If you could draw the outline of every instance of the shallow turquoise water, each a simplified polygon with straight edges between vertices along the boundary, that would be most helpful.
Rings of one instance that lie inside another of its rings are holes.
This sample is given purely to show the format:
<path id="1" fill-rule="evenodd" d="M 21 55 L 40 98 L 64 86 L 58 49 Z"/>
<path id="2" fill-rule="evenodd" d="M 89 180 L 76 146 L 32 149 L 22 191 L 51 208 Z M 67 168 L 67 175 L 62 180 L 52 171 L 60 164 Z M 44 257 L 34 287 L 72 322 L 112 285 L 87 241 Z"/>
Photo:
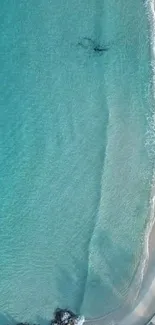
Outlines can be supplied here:
<path id="1" fill-rule="evenodd" d="M 152 108 L 150 86 L 150 59 L 147 21 L 143 5 L 140 0 L 127 2 L 115 0 L 105 3 L 94 1 L 66 2 L 61 0 L 53 1 L 23 1 L 19 4 L 2 0 L 0 15 L 1 28 L 0 37 L 1 80 L 0 111 L 1 134 L 0 139 L 0 179 L 1 185 L 0 208 L 0 312 L 7 313 L 17 320 L 28 320 L 35 321 L 38 317 L 49 318 L 56 306 L 68 307 L 89 317 L 95 317 L 106 314 L 123 302 L 140 259 L 145 226 L 148 215 L 148 206 L 152 173 L 152 162 L 145 144 L 149 127 L 148 120 L 151 116 Z M 94 53 L 89 40 L 87 48 L 77 45 L 85 37 L 90 37 L 110 49 L 102 55 Z"/>

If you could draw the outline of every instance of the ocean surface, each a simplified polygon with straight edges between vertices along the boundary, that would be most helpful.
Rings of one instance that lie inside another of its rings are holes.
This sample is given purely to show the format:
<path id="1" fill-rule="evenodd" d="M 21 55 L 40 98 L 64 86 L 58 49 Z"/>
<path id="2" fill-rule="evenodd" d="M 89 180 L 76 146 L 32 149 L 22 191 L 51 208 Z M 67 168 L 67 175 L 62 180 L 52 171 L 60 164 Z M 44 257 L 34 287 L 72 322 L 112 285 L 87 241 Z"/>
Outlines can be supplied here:
<path id="1" fill-rule="evenodd" d="M 1 0 L 0 13 L 0 191 L 0 324 L 5 325 L 15 321 L 45 321 L 51 318 L 55 307 L 67 307 L 90 318 L 103 316 L 121 306 L 128 296 L 129 288 L 133 280 L 143 255 L 146 225 L 149 221 L 149 209 L 153 169 L 153 107 L 150 32 L 150 27 L 144 1 L 140 0 L 78 0 L 24 0 L 16 1 Z"/>

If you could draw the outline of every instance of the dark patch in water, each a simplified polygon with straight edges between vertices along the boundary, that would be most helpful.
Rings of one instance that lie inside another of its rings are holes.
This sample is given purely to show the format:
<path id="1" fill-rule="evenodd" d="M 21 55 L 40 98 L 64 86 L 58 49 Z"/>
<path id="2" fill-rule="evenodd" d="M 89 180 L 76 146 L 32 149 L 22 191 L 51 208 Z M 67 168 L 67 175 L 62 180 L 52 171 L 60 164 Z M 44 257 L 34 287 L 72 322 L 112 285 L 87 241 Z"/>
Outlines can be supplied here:
<path id="1" fill-rule="evenodd" d="M 69 309 L 65 309 L 57 308 L 54 312 L 54 320 L 53 318 L 50 322 L 50 325 L 74 325 L 76 320 L 78 319 L 78 315 L 77 315 L 70 310 Z M 17 325 L 31 325 L 29 324 L 31 323 L 25 322 L 21 322 L 16 324 Z M 40 325 L 38 324 L 31 324 L 32 325 Z"/>
<path id="2" fill-rule="evenodd" d="M 91 51 L 96 53 L 97 54 L 102 55 L 103 53 L 108 51 L 110 49 L 106 47 L 100 45 L 97 41 L 87 37 L 84 37 L 79 43 L 78 41 L 78 45 L 87 50 L 91 50 Z"/>

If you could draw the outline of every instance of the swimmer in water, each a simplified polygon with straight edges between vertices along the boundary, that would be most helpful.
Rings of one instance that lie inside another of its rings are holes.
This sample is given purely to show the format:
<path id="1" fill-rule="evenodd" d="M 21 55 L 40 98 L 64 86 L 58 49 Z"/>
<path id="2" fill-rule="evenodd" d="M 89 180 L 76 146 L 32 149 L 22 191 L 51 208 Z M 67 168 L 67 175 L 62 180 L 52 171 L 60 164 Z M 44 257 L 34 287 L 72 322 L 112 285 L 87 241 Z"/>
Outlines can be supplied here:
<path id="1" fill-rule="evenodd" d="M 104 54 L 102 53 L 108 51 L 108 48 L 107 47 L 103 47 L 101 46 L 95 41 L 90 38 L 85 37 L 77 44 L 80 46 L 84 48 L 85 49 L 93 51 L 96 53 L 100 54 Z"/>

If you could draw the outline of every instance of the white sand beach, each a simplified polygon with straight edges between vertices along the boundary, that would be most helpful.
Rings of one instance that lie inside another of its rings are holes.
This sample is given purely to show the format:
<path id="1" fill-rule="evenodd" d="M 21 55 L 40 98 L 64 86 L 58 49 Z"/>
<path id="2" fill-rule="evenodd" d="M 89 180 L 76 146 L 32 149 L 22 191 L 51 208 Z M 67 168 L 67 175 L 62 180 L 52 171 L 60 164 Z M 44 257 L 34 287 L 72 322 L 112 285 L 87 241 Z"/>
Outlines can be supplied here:
<path id="1" fill-rule="evenodd" d="M 85 322 L 90 324 L 88 325 L 98 324 L 96 325 L 106 324 L 110 324 L 133 325 L 138 325 L 145 324 L 149 321 L 151 320 L 155 313 L 155 225 L 154 225 L 150 238 L 150 252 L 151 250 L 150 259 L 151 265 L 149 266 L 143 281 L 141 292 L 138 300 L 133 311 L 129 312 L 127 316 L 126 317 L 126 313 L 125 309 L 117 311 L 112 317 L 112 314 L 107 317 L 101 318 L 97 320 L 97 319 L 93 321 L 87 321 Z"/>
<path id="2" fill-rule="evenodd" d="M 150 255 L 149 259 L 148 268 L 146 274 L 145 274 L 143 283 L 140 295 L 137 303 L 136 306 L 132 312 L 120 322 L 121 325 L 128 324 L 143 324 L 147 322 L 152 318 L 155 313 L 155 225 L 154 225 L 150 236 L 149 245 L 149 251 Z"/>
<path id="3" fill-rule="evenodd" d="M 105 317 L 93 320 L 86 320 L 86 324 L 92 325 L 96 324 L 99 325 L 103 324 L 107 324 L 136 325 L 143 325 L 149 322 L 155 314 L 155 236 L 154 207 L 154 198 L 153 196 L 151 211 L 152 219 L 151 224 L 153 224 L 149 237 L 148 243 L 144 243 L 149 247 L 147 247 L 149 255 L 145 269 L 145 273 L 143 279 L 140 291 L 137 299 L 132 309 L 129 310 L 128 303 L 118 310 L 116 312 L 112 313 Z M 151 191 L 154 192 L 154 189 Z"/>

